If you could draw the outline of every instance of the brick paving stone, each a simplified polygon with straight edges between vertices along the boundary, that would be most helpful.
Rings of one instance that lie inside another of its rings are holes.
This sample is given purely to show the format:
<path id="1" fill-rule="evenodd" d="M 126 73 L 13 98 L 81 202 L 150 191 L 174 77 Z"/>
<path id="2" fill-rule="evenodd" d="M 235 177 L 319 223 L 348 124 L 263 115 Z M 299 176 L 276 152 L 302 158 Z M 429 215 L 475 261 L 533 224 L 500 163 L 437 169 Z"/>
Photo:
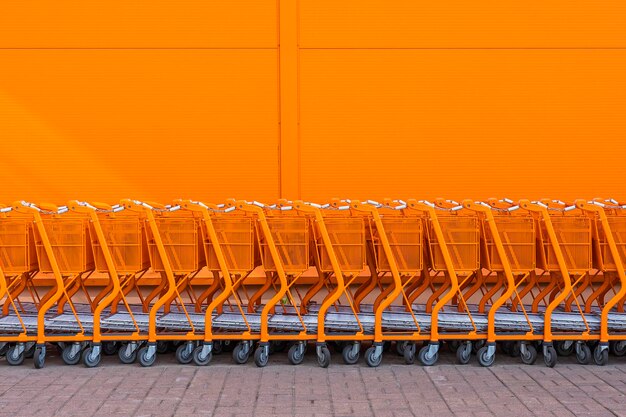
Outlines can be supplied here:
<path id="1" fill-rule="evenodd" d="M 119 364 L 116 357 L 104 357 L 101 366 L 95 369 L 87 369 L 81 366 L 65 366 L 58 357 L 49 357 L 43 370 L 34 370 L 29 362 L 19 367 L 10 367 L 0 358 L 0 417 L 41 416 L 247 416 L 446 416 L 486 417 L 506 415 L 559 417 L 564 416 L 626 416 L 626 361 L 614 357 L 606 367 L 582 366 L 575 363 L 575 358 L 561 358 L 556 368 L 548 369 L 539 361 L 533 366 L 522 365 L 517 358 L 510 358 L 500 355 L 492 368 L 481 368 L 474 362 L 466 366 L 455 365 L 454 355 L 442 351 L 439 365 L 428 367 L 404 365 L 401 357 L 386 353 L 382 367 L 371 369 L 361 362 L 355 366 L 342 365 L 340 355 L 334 354 L 331 366 L 327 370 L 317 367 L 314 354 L 309 353 L 303 365 L 290 366 L 284 354 L 273 355 L 268 367 L 259 370 L 252 362 L 240 366 L 232 364 L 229 354 L 216 355 L 210 367 L 180 366 L 171 355 L 160 355 L 155 366 L 148 368 Z"/>

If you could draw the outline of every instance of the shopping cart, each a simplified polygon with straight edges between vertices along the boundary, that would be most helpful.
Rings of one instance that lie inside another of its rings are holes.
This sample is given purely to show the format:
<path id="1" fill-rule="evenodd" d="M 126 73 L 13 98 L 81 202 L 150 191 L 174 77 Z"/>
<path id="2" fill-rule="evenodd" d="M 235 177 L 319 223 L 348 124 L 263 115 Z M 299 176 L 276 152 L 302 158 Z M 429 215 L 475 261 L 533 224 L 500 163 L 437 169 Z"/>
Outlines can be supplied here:
<path id="1" fill-rule="evenodd" d="M 600 325 L 600 316 L 595 312 L 587 313 L 583 307 L 584 303 L 585 289 L 590 285 L 592 265 L 591 218 L 583 209 L 583 205 L 580 201 L 570 205 L 560 201 L 543 200 L 532 204 L 527 201 L 521 201 L 520 205 L 524 208 L 535 212 L 538 216 L 538 246 L 537 263 L 549 280 L 544 283 L 540 280 L 535 281 L 542 288 L 534 297 L 532 308 L 533 313 L 540 313 L 539 304 L 546 306 L 543 312 L 543 329 L 544 335 L 542 344 L 544 361 L 547 366 L 552 367 L 557 364 L 557 352 L 564 355 L 575 351 L 578 362 L 582 364 L 590 363 L 592 357 L 591 350 L 587 342 L 599 339 Z"/>
<path id="2" fill-rule="evenodd" d="M 602 272 L 602 280 L 600 285 L 589 295 L 585 304 L 585 312 L 591 311 L 594 303 L 597 309 L 601 309 L 600 318 L 600 340 L 593 352 L 593 357 L 596 364 L 602 366 L 608 363 L 609 346 L 616 356 L 624 356 L 626 352 L 626 315 L 624 311 L 624 301 L 626 297 L 626 277 L 624 269 L 624 261 L 626 253 L 626 205 L 619 204 L 616 200 L 601 201 L 597 199 L 589 202 L 579 201 L 583 209 L 592 215 L 594 241 L 594 265 L 597 270 Z M 608 292 L 613 292 L 613 296 L 605 302 Z"/>
<path id="3" fill-rule="evenodd" d="M 253 341 L 260 339 L 261 323 L 261 314 L 256 311 L 257 305 L 253 302 L 245 282 L 247 278 L 258 265 L 260 261 L 257 247 L 254 210 L 248 210 L 249 204 L 230 200 L 224 205 L 207 205 L 199 202 L 187 201 L 180 202 L 181 206 L 190 212 L 200 213 L 202 240 L 207 263 L 207 268 L 213 275 L 213 282 L 196 300 L 194 317 L 198 330 L 202 330 L 201 344 L 195 347 L 188 343 L 184 345 L 185 352 L 177 352 L 178 360 L 184 363 L 193 360 L 196 365 L 209 365 L 213 352 L 221 350 L 222 344 L 238 341 L 233 350 L 233 360 L 239 364 L 246 363 L 252 351 Z"/>
<path id="4" fill-rule="evenodd" d="M 107 274 L 109 278 L 107 285 L 94 297 L 93 330 L 93 340 L 82 354 L 83 363 L 88 367 L 94 367 L 100 364 L 102 353 L 109 355 L 117 353 L 122 363 L 131 363 L 135 361 L 139 345 L 147 340 L 148 320 L 148 312 L 149 305 L 144 298 L 138 282 L 150 266 L 144 226 L 146 217 L 143 210 L 137 210 L 130 206 L 122 204 L 111 206 L 101 203 L 90 203 L 71 201 L 67 205 L 71 211 L 89 216 L 91 237 L 95 267 L 95 272 Z M 129 303 L 129 293 L 134 290 L 139 303 L 135 304 Z M 119 303 L 125 308 L 118 312 Z"/>
<path id="5" fill-rule="evenodd" d="M 489 203 L 464 201 L 463 205 L 468 209 L 477 212 L 481 218 L 481 266 L 489 273 L 481 279 L 481 290 L 483 294 L 478 305 L 478 314 L 484 315 L 487 311 L 487 343 L 477 351 L 478 362 L 483 366 L 490 366 L 495 362 L 496 342 L 500 341 L 504 350 L 510 354 L 519 354 L 524 363 L 533 364 L 537 359 L 537 348 L 530 342 L 543 338 L 542 333 L 534 334 L 534 324 L 541 319 L 529 313 L 517 288 L 527 284 L 534 275 L 536 266 L 536 232 L 535 221 L 531 213 L 509 200 L 500 200 L 490 199 Z M 511 305 L 510 311 L 501 311 L 505 304 Z M 496 277 L 492 284 L 486 277 Z M 459 357 L 460 362 L 467 357 Z"/>
<path id="6" fill-rule="evenodd" d="M 32 238 L 14 240 L 20 252 L 26 251 L 29 255 L 21 259 L 31 264 L 28 269 L 32 269 L 32 242 L 37 260 L 37 271 L 25 271 L 21 275 L 21 284 L 16 286 L 16 291 L 8 290 L 8 301 L 12 304 L 14 314 L 9 314 L 11 309 L 5 309 L 5 315 L 0 322 L 0 329 L 6 333 L 36 334 L 36 347 L 33 354 L 35 367 L 40 368 L 44 366 L 46 353 L 46 342 L 58 343 L 62 351 L 62 358 L 68 364 L 75 364 L 79 362 L 82 348 L 91 338 L 93 327 L 93 303 L 85 285 L 85 281 L 93 271 L 94 265 L 89 236 L 88 219 L 83 215 L 70 212 L 67 207 L 59 207 L 49 204 L 36 205 L 24 202 L 17 202 L 6 213 L 15 212 L 16 216 L 9 216 L 8 225 L 22 216 L 20 212 L 33 217 Z M 11 364 L 23 363 L 26 347 L 18 338 L 17 343 L 8 350 L 7 357 Z M 43 289 L 33 279 L 35 273 L 51 273 L 54 278 L 54 285 L 40 296 L 38 289 Z M 25 307 L 18 299 L 26 288 L 29 292 L 34 304 Z M 83 303 L 75 302 L 81 289 Z M 10 266 L 8 270 L 15 270 L 14 266 Z"/>

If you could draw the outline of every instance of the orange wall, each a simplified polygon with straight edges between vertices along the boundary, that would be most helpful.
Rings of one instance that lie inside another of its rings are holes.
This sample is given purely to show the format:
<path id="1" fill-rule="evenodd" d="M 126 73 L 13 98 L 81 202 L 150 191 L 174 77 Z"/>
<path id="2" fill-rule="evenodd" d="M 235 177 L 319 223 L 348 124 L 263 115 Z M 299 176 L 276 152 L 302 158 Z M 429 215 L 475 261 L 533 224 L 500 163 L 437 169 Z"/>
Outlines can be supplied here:
<path id="1" fill-rule="evenodd" d="M 610 197 L 626 200 L 624 160 L 626 153 L 626 3 L 618 0 L 579 1 L 565 0 L 526 1 L 326 0 L 151 1 L 125 0 L 78 2 L 67 0 L 28 0 L 0 3 L 0 165 L 2 176 L 0 202 L 21 199 L 63 202 L 71 198 L 112 201 L 127 197 L 166 201 L 179 197 L 218 201 L 231 197 L 271 201 L 281 196 L 322 201 L 334 196 L 355 198 L 414 197 L 420 198 L 557 197 L 562 199 Z"/>

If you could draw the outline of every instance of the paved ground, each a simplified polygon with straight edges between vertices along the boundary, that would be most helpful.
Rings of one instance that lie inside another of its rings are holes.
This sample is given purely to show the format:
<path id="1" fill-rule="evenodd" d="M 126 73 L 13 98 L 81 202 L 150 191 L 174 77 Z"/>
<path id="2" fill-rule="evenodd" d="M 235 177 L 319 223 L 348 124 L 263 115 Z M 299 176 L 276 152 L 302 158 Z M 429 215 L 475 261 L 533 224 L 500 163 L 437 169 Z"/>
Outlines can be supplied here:
<path id="1" fill-rule="evenodd" d="M 387 353 L 381 368 L 370 369 L 364 363 L 354 366 L 342 365 L 339 355 L 334 354 L 331 368 L 319 369 L 312 354 L 301 366 L 289 366 L 284 353 L 272 355 L 270 366 L 260 370 L 252 363 L 240 366 L 233 365 L 228 353 L 216 356 L 210 366 L 202 368 L 178 365 L 171 355 L 161 355 L 153 368 L 142 368 L 138 365 L 120 365 L 115 357 L 105 357 L 100 368 L 87 369 L 80 365 L 72 367 L 63 365 L 59 357 L 49 357 L 44 370 L 34 370 L 30 360 L 22 367 L 11 367 L 0 359 L 0 416 L 171 416 L 205 415 L 209 416 L 290 415 L 315 416 L 423 416 L 434 415 L 478 416 L 527 415 L 550 416 L 593 416 L 626 415 L 626 359 L 611 358 L 612 364 L 605 367 L 577 365 L 572 358 L 563 358 L 554 370 L 546 368 L 540 359 L 534 366 L 520 365 L 517 360 L 499 355 L 496 366 L 488 369 L 479 367 L 475 362 L 466 366 L 454 365 L 454 356 L 449 353 L 442 355 L 437 366 L 426 368 L 419 365 L 404 365 L 399 357 Z"/>

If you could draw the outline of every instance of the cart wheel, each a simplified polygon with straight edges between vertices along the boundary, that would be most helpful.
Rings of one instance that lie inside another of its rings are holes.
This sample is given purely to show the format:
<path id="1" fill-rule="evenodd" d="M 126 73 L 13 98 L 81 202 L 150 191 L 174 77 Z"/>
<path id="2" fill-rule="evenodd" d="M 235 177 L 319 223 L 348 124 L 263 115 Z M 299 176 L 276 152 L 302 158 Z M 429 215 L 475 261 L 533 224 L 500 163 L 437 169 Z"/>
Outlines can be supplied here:
<path id="1" fill-rule="evenodd" d="M 466 342 L 459 345 L 456 351 L 457 362 L 460 364 L 465 365 L 469 363 L 471 358 L 472 347 L 472 343 L 470 342 Z"/>
<path id="2" fill-rule="evenodd" d="M 389 340 L 383 342 L 383 352 L 389 352 L 391 349 L 391 345 L 392 345 L 391 341 L 387 341 Z"/>
<path id="3" fill-rule="evenodd" d="M 366 350 L 365 355 L 366 362 L 369 367 L 375 368 L 379 366 L 382 362 L 382 353 L 377 355 L 375 346 L 371 346 Z"/>
<path id="4" fill-rule="evenodd" d="M 140 349 L 139 350 L 137 355 L 139 362 L 142 367 L 149 367 L 153 365 L 155 363 L 156 359 L 156 351 L 149 359 L 148 356 L 147 357 L 148 353 L 149 346 L 145 346 Z"/>
<path id="5" fill-rule="evenodd" d="M 212 353 L 213 354 L 218 355 L 222 353 L 223 351 L 224 346 L 222 341 L 220 340 L 213 342 Z"/>
<path id="6" fill-rule="evenodd" d="M 234 349 L 236 345 L 236 344 L 234 341 L 230 340 L 223 340 L 222 343 L 222 352 L 232 352 Z"/>
<path id="7" fill-rule="evenodd" d="M 65 343 L 63 342 L 58 342 L 60 343 L 55 343 L 55 347 L 57 352 L 59 356 L 62 356 L 64 347 L 65 347 Z"/>
<path id="8" fill-rule="evenodd" d="M 137 349 L 133 349 L 132 351 L 128 352 L 127 345 L 122 345 L 119 350 L 118 352 L 118 356 L 121 363 L 126 364 L 131 364 L 135 362 L 137 358 Z"/>
<path id="9" fill-rule="evenodd" d="M 117 352 L 118 346 L 117 342 L 111 341 L 107 341 L 102 343 L 102 350 L 103 354 L 109 356 L 113 355 Z"/>
<path id="10" fill-rule="evenodd" d="M 609 353 L 607 348 L 603 349 L 602 349 L 600 344 L 598 344 L 594 350 L 594 362 L 599 366 L 604 366 L 608 364 L 608 353 Z"/>
<path id="11" fill-rule="evenodd" d="M 277 353 L 284 352 L 288 345 L 287 341 L 272 341 L 271 343 L 270 341 L 271 352 L 273 353 Z"/>
<path id="12" fill-rule="evenodd" d="M 485 346 L 486 342 L 485 340 L 476 340 L 476 341 L 472 343 L 472 352 L 476 354 L 478 354 L 478 352 L 481 348 Z"/>
<path id="13" fill-rule="evenodd" d="M 163 340 L 159 340 L 161 341 L 157 341 L 157 345 L 156 350 L 157 348 L 157 353 L 162 354 L 168 353 L 169 349 L 170 342 Z"/>
<path id="14" fill-rule="evenodd" d="M 616 341 L 612 346 L 612 351 L 615 356 L 620 357 L 625 356 L 626 354 L 626 341 Z"/>
<path id="15" fill-rule="evenodd" d="M 24 351 L 18 354 L 18 347 L 17 345 L 13 345 L 8 349 L 6 357 L 7 363 L 12 366 L 17 366 L 22 365 L 25 359 Z"/>
<path id="16" fill-rule="evenodd" d="M 572 341 L 558 341 L 554 342 L 554 347 L 558 355 L 559 356 L 563 356 L 565 357 L 570 356 L 574 353 L 575 347 L 575 343 Z"/>
<path id="17" fill-rule="evenodd" d="M 408 343 L 404 350 L 404 354 L 403 354 L 405 362 L 405 363 L 409 365 L 414 364 L 415 360 L 416 346 L 414 343 Z"/>
<path id="18" fill-rule="evenodd" d="M 429 347 L 428 345 L 421 348 L 418 354 L 418 358 L 422 365 L 427 366 L 431 366 L 435 364 L 437 362 L 438 358 L 438 351 L 433 354 L 432 356 L 428 356 Z"/>
<path id="19" fill-rule="evenodd" d="M 404 356 L 404 351 L 408 344 L 408 341 L 397 341 L 396 344 L 396 351 L 399 356 Z"/>
<path id="20" fill-rule="evenodd" d="M 489 353 L 488 346 L 483 346 L 478 350 L 477 355 L 479 364 L 484 367 L 489 367 L 493 365 L 495 361 L 495 354 L 489 355 Z"/>
<path id="21" fill-rule="evenodd" d="M 212 352 L 212 351 L 207 354 L 204 358 L 201 355 L 203 349 L 203 345 L 200 345 L 195 348 L 192 354 L 193 358 L 193 362 L 198 366 L 206 366 L 211 362 L 213 353 Z"/>
<path id="22" fill-rule="evenodd" d="M 41 369 L 44 367 L 45 363 L 45 357 L 46 353 L 45 351 L 45 347 L 36 347 L 34 353 L 33 352 L 34 363 L 34 367 L 37 369 Z"/>
<path id="23" fill-rule="evenodd" d="M 456 340 L 450 340 L 446 343 L 450 351 L 451 352 L 455 353 L 457 352 L 460 345 L 461 345 L 460 341 Z"/>
<path id="24" fill-rule="evenodd" d="M 1 357 L 5 356 L 10 346 L 9 345 L 7 342 L 2 342 L 4 343 L 0 343 L 1 347 L 0 348 L 0 357 Z"/>
<path id="25" fill-rule="evenodd" d="M 330 355 L 330 350 L 325 346 L 324 345 L 321 349 L 320 354 L 317 355 L 318 365 L 323 368 L 327 368 L 330 364 L 331 354 Z"/>
<path id="26" fill-rule="evenodd" d="M 514 342 L 511 346 L 511 351 L 510 349 L 509 356 L 512 357 L 519 357 L 521 354 L 521 342 Z"/>
<path id="27" fill-rule="evenodd" d="M 100 364 L 102 356 L 100 353 L 98 353 L 94 355 L 93 353 L 93 349 L 91 346 L 86 348 L 83 352 L 82 357 L 83 362 L 86 367 L 91 368 L 97 367 Z"/>
<path id="28" fill-rule="evenodd" d="M 248 361 L 250 354 L 250 349 L 246 344 L 239 342 L 233 350 L 232 357 L 236 364 L 244 364 Z"/>
<path id="29" fill-rule="evenodd" d="M 576 350 L 576 358 L 579 364 L 584 365 L 588 365 L 591 361 L 592 357 L 591 350 L 588 345 L 584 343 L 580 343 L 578 348 Z"/>
<path id="30" fill-rule="evenodd" d="M 267 366 L 269 360 L 269 356 L 266 351 L 266 348 L 263 346 L 258 346 L 254 354 L 254 361 L 257 366 L 261 368 Z"/>
<path id="31" fill-rule="evenodd" d="M 31 343 L 26 343 L 26 349 L 24 354 L 27 359 L 33 358 L 35 353 L 36 345 L 35 343 L 29 342 Z"/>
<path id="32" fill-rule="evenodd" d="M 194 348 L 190 349 L 189 350 L 187 342 L 183 344 L 179 345 L 177 349 L 176 350 L 175 356 L 177 360 L 180 364 L 189 364 L 192 362 L 194 353 Z"/>
<path id="33" fill-rule="evenodd" d="M 525 353 L 520 353 L 520 357 L 523 363 L 527 365 L 532 365 L 536 362 L 538 355 L 536 348 L 531 344 L 527 344 L 525 348 Z"/>
<path id="34" fill-rule="evenodd" d="M 512 350 L 512 347 L 515 342 L 511 341 L 503 341 L 498 344 L 499 347 L 503 354 L 510 355 Z"/>
<path id="35" fill-rule="evenodd" d="M 554 347 L 553 346 L 549 346 L 545 348 L 543 357 L 545 365 L 551 368 L 552 368 L 556 365 L 557 361 L 557 353 Z"/>
<path id="36" fill-rule="evenodd" d="M 360 355 L 360 351 L 358 350 L 354 353 L 353 354 L 354 346 L 355 345 L 348 344 L 343 348 L 342 352 L 342 356 L 345 364 L 352 365 L 356 364 L 358 362 Z"/>
<path id="37" fill-rule="evenodd" d="M 75 351 L 75 353 L 72 352 L 73 344 L 67 344 L 64 348 L 62 354 L 62 358 L 64 363 L 68 365 L 75 365 L 79 363 L 81 358 L 81 350 L 79 349 Z"/>
<path id="38" fill-rule="evenodd" d="M 291 364 L 294 365 L 298 365 L 302 363 L 304 359 L 304 350 L 301 354 L 299 347 L 299 344 L 295 344 L 290 347 L 290 348 L 288 352 L 288 358 Z"/>

